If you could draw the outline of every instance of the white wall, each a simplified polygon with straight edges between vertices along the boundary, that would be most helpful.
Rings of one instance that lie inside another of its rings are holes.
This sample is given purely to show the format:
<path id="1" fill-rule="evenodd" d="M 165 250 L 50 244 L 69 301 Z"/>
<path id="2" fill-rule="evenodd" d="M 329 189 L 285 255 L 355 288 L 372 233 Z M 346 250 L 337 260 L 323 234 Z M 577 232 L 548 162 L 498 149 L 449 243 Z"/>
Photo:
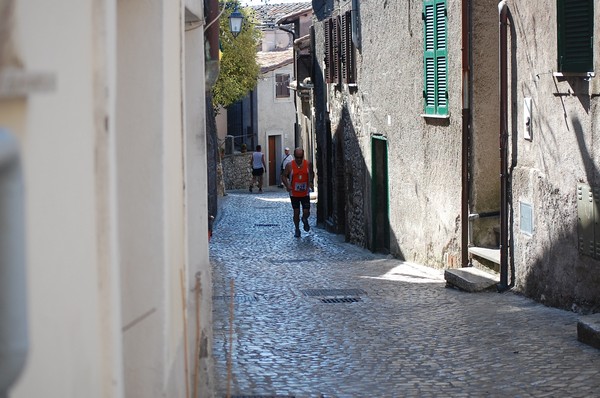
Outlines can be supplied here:
<path id="1" fill-rule="evenodd" d="M 25 0 L 17 2 L 12 35 L 25 78 L 30 71 L 41 72 L 55 87 L 15 98 L 0 95 L 0 126 L 12 129 L 21 144 L 26 194 L 27 293 L 30 348 L 24 373 L 8 395 L 12 397 L 182 397 L 192 391 L 197 352 L 195 310 L 201 308 L 202 379 L 201 396 L 210 396 L 210 296 L 210 272 L 207 237 L 204 77 L 204 40 L 202 27 L 184 33 L 184 5 L 181 1 L 105 0 L 55 1 L 48 4 Z M 187 0 L 190 9 L 202 20 L 202 1 Z M 203 291 L 198 308 L 195 299 L 196 275 Z"/>
<path id="2" fill-rule="evenodd" d="M 277 155 L 273 164 L 277 171 L 277 181 L 279 181 L 279 170 L 283 152 L 283 148 L 287 147 L 294 148 L 294 136 L 295 108 L 293 100 L 294 95 L 294 91 L 290 90 L 290 98 L 276 98 L 275 85 L 275 75 L 281 73 L 290 75 L 290 81 L 294 81 L 293 65 L 289 65 L 273 71 L 263 74 L 259 80 L 257 85 L 258 119 L 258 142 L 262 145 L 267 165 L 270 161 L 268 151 L 268 136 L 280 136 L 278 148 L 276 148 Z"/>
<path id="3" fill-rule="evenodd" d="M 10 397 L 29 397 L 122 396 L 121 355 L 118 328 L 120 324 L 120 308 L 114 305 L 118 294 L 119 276 L 116 265 L 114 194 L 115 182 L 111 161 L 114 153 L 112 134 L 113 103 L 109 94 L 114 87 L 114 44 L 108 31 L 114 31 L 114 3 L 86 0 L 76 2 L 58 1 L 47 3 L 24 0 L 16 3 L 13 38 L 24 72 L 42 71 L 55 79 L 55 88 L 49 92 L 31 94 L 25 99 L 0 99 L 0 124 L 12 126 L 21 144 L 26 194 L 25 210 L 27 221 L 27 287 L 30 348 L 24 373 L 10 393 Z"/>

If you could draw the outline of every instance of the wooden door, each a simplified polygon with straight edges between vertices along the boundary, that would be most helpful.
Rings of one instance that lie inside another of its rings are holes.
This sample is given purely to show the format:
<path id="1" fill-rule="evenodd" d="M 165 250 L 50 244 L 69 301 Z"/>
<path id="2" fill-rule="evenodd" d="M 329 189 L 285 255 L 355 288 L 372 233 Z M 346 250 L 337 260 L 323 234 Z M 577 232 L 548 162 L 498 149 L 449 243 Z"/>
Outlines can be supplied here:
<path id="1" fill-rule="evenodd" d="M 372 139 L 372 179 L 371 183 L 372 233 L 372 252 L 378 252 L 389 253 L 390 246 L 389 207 L 388 161 L 387 144 L 387 140 L 374 137 Z"/>
<path id="2" fill-rule="evenodd" d="M 268 141 L 268 177 L 269 175 L 268 185 L 277 185 L 276 178 L 276 174 L 277 170 L 276 168 L 277 164 L 276 159 L 277 159 L 276 152 L 276 136 L 269 136 Z"/>

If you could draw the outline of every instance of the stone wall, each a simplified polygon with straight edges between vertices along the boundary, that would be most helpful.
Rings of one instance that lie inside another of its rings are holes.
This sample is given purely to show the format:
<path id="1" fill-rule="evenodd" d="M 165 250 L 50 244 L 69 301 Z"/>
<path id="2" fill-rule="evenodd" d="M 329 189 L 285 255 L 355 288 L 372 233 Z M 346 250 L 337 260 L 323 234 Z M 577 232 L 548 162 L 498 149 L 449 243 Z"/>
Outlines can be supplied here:
<path id="1" fill-rule="evenodd" d="M 230 155 L 226 155 L 222 158 L 223 176 L 224 185 L 226 190 L 247 189 L 250 184 L 252 176 L 251 175 L 250 161 L 252 154 L 250 151 L 245 153 L 235 153 Z"/>

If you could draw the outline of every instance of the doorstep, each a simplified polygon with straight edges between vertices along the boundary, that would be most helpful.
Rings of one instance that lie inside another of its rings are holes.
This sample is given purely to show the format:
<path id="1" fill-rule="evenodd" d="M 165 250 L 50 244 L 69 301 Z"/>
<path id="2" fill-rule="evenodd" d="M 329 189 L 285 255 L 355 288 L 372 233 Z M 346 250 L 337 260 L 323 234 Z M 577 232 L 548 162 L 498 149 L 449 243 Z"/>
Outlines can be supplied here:
<path id="1" fill-rule="evenodd" d="M 591 346 L 595 348 L 600 349 L 600 314 L 594 314 L 581 317 L 578 321 L 577 326 L 577 337 L 578 341 Z"/>
<path id="2" fill-rule="evenodd" d="M 466 268 L 450 269 L 445 270 L 444 277 L 448 285 L 455 287 L 467 292 L 479 292 L 489 290 L 496 287 L 499 282 L 499 278 L 497 276 L 473 267 L 464 267 Z"/>

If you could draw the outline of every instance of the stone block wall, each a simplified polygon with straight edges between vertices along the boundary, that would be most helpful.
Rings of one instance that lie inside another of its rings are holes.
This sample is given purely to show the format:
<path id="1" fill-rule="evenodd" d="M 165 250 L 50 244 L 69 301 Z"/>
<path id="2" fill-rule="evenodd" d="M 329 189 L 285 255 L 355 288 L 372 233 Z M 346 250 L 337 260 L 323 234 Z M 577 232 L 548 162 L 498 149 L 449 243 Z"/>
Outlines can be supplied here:
<path id="1" fill-rule="evenodd" d="M 251 173 L 250 161 L 252 154 L 250 151 L 245 153 L 235 153 L 230 155 L 226 155 L 222 158 L 223 176 L 224 185 L 226 190 L 247 189 L 250 184 L 252 176 Z"/>

